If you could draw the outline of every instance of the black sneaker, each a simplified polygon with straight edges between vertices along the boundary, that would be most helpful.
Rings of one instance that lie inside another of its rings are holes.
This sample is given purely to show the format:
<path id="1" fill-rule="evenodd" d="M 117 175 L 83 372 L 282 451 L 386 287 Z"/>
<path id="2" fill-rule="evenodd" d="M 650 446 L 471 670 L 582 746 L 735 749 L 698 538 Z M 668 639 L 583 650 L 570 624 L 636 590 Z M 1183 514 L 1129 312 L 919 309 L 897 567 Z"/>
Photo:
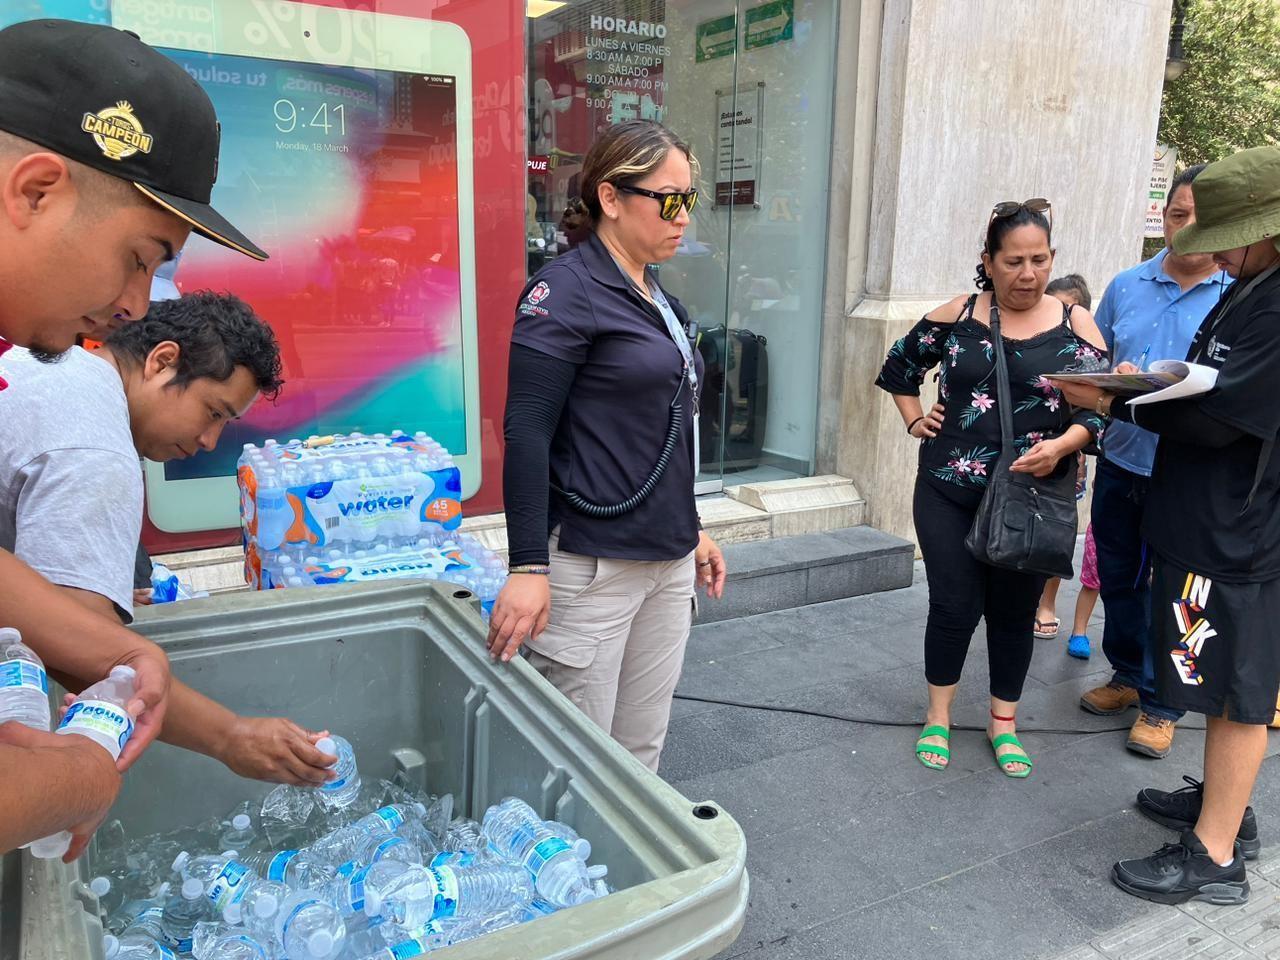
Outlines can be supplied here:
<path id="1" fill-rule="evenodd" d="M 1175 791 L 1164 791 L 1152 788 L 1144 789 L 1137 794 L 1137 806 L 1144 815 L 1156 822 L 1180 832 L 1194 828 L 1199 819 L 1203 798 L 1203 783 L 1189 776 L 1184 776 L 1183 780 L 1190 785 Z M 1261 848 L 1254 808 L 1247 806 L 1237 836 L 1245 860 L 1253 860 L 1258 858 Z"/>
<path id="2" fill-rule="evenodd" d="M 1113 866 L 1111 876 L 1114 883 L 1127 893 L 1156 903 L 1177 904 L 1196 899 L 1220 905 L 1242 904 L 1248 901 L 1250 888 L 1243 859 L 1237 843 L 1233 863 L 1225 868 L 1214 862 L 1193 831 L 1187 830 L 1182 835 L 1179 842 L 1165 846 L 1147 858 L 1121 861 Z"/>

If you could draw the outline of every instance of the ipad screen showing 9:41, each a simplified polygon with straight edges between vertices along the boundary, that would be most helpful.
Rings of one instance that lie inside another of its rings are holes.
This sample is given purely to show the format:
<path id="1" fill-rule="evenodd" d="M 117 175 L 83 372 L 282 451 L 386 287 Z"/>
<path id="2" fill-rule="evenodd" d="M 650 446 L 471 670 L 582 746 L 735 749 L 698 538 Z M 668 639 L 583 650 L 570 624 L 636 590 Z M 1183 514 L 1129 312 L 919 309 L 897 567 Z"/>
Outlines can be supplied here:
<path id="1" fill-rule="evenodd" d="M 426 431 L 456 454 L 466 453 L 455 93 L 454 78 L 171 50 L 165 52 L 196 78 L 213 99 L 222 127 L 220 165 L 212 199 L 214 206 L 271 255 L 263 264 L 196 237 L 187 244 L 174 278 L 182 290 L 230 291 L 249 303 L 271 326 L 280 342 L 286 383 L 276 402 L 259 401 L 241 421 L 229 425 L 216 451 L 166 464 L 166 481 L 233 475 L 243 443 L 340 432 Z"/>

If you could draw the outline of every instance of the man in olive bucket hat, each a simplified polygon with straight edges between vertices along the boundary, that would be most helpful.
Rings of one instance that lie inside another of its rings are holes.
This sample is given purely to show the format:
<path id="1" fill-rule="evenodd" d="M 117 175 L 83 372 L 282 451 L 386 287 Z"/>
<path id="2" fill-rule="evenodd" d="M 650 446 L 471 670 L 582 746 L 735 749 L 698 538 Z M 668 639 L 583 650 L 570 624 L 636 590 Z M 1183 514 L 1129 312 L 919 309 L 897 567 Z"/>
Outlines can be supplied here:
<path id="1" fill-rule="evenodd" d="M 1222 904 L 1245 903 L 1250 892 L 1244 862 L 1260 854 L 1257 824 L 1249 799 L 1267 744 L 1267 724 L 1273 719 L 1280 680 L 1280 452 L 1273 451 L 1280 425 L 1280 146 L 1247 149 L 1208 166 L 1192 185 L 1198 219 L 1172 237 L 1176 253 L 1212 253 L 1219 267 L 1236 279 L 1196 332 L 1187 360 L 1217 369 L 1216 386 L 1202 395 L 1136 407 L 1096 388 L 1058 383 L 1069 401 L 1155 432 L 1160 437 L 1141 530 L 1153 553 L 1151 645 L 1157 693 L 1162 703 L 1207 716 L 1203 780 L 1177 791 L 1142 790 L 1136 799 L 1141 813 L 1182 833 L 1178 840 L 1144 859 L 1115 863 L 1111 879 L 1126 892 L 1157 902 L 1176 903 L 1197 899 Z"/>

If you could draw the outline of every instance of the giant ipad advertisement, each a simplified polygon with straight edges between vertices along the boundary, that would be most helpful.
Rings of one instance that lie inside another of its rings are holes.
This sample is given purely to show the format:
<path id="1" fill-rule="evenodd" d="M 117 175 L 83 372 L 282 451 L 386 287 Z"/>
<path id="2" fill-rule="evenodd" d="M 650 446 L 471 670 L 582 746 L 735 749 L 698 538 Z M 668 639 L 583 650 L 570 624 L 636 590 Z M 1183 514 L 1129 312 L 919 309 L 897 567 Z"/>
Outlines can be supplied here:
<path id="1" fill-rule="evenodd" d="M 465 4 L 464 17 L 488 8 L 481 51 L 472 50 L 474 32 L 446 20 L 457 3 L 413 2 L 411 18 L 356 3 L 303 4 L 254 0 L 115 0 L 46 0 L 20 10 L 20 18 L 54 15 L 108 23 L 136 31 L 195 77 L 212 99 L 221 122 L 222 146 L 213 203 L 272 256 L 261 264 L 193 236 L 175 274 L 179 290 L 223 289 L 243 298 L 270 324 L 280 341 L 286 385 L 276 403 L 261 402 L 226 430 L 217 450 L 163 465 L 147 464 L 148 546 L 160 551 L 234 542 L 238 515 L 233 475 L 244 443 L 339 432 L 427 431 L 451 451 L 461 466 L 468 513 L 501 510 L 499 440 L 512 305 L 523 280 L 523 139 L 517 132 L 523 110 L 522 5 L 505 0 Z M 513 115 L 493 133 L 498 109 Z M 505 197 L 508 217 L 493 209 Z"/>

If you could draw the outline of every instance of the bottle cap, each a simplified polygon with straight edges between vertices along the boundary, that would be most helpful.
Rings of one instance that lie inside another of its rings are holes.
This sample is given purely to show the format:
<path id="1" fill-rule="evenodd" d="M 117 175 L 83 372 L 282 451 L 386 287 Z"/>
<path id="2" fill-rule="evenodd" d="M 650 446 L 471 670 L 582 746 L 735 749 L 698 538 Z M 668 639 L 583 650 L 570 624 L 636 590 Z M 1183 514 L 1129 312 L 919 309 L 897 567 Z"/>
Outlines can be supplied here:
<path id="1" fill-rule="evenodd" d="M 425 817 L 427 809 L 421 802 L 414 802 L 411 806 L 419 818 Z"/>
<path id="2" fill-rule="evenodd" d="M 126 665 L 119 665 L 112 668 L 109 675 L 112 679 L 123 680 L 133 680 L 136 676 L 136 671 L 132 666 Z"/>
<path id="3" fill-rule="evenodd" d="M 328 755 L 336 757 L 338 753 L 337 745 L 331 737 L 324 737 L 317 741 L 315 745 L 318 750 Z"/>
<path id="4" fill-rule="evenodd" d="M 242 813 L 234 816 L 231 821 L 233 829 L 240 831 L 247 830 L 251 824 L 251 820 L 248 815 Z"/>
<path id="5" fill-rule="evenodd" d="M 191 901 L 198 899 L 203 896 L 204 890 L 204 886 L 199 879 L 193 877 L 184 880 L 181 890 L 181 895 L 184 900 Z"/>
<path id="6" fill-rule="evenodd" d="M 233 902 L 225 907 L 223 911 L 223 919 L 230 925 L 237 926 L 241 923 L 243 918 L 241 908 L 238 902 Z"/>
<path id="7" fill-rule="evenodd" d="M 264 920 L 274 916 L 278 912 L 279 905 L 277 897 L 271 893 L 265 893 L 260 895 L 255 903 L 254 908 L 255 915 L 260 919 Z"/>
<path id="8" fill-rule="evenodd" d="M 176 873 L 182 873 L 186 865 L 190 862 L 191 856 L 189 852 L 184 850 L 177 855 L 172 864 L 172 870 Z"/>
<path id="9" fill-rule="evenodd" d="M 591 858 L 592 848 L 590 842 L 585 838 L 580 837 L 571 845 L 577 857 L 585 863 Z"/>
<path id="10" fill-rule="evenodd" d="M 308 937 L 306 943 L 307 949 L 313 958 L 327 958 L 334 947 L 334 939 L 332 934 L 324 930 L 317 930 Z"/>
<path id="11" fill-rule="evenodd" d="M 90 891 L 96 896 L 100 898 L 110 892 L 111 887 L 111 883 L 110 879 L 104 876 L 93 877 L 89 884 Z"/>
<path id="12" fill-rule="evenodd" d="M 606 864 L 595 864 L 587 866 L 587 875 L 593 881 L 602 879 L 607 876 L 608 868 Z"/>
<path id="13" fill-rule="evenodd" d="M 118 938 L 110 934 L 106 934 L 103 938 L 104 955 L 106 960 L 110 960 L 118 954 L 120 949 L 120 944 Z"/>
<path id="14" fill-rule="evenodd" d="M 21 634 L 17 629 L 8 627 L 0 628 L 0 649 L 12 643 L 21 643 Z"/>

